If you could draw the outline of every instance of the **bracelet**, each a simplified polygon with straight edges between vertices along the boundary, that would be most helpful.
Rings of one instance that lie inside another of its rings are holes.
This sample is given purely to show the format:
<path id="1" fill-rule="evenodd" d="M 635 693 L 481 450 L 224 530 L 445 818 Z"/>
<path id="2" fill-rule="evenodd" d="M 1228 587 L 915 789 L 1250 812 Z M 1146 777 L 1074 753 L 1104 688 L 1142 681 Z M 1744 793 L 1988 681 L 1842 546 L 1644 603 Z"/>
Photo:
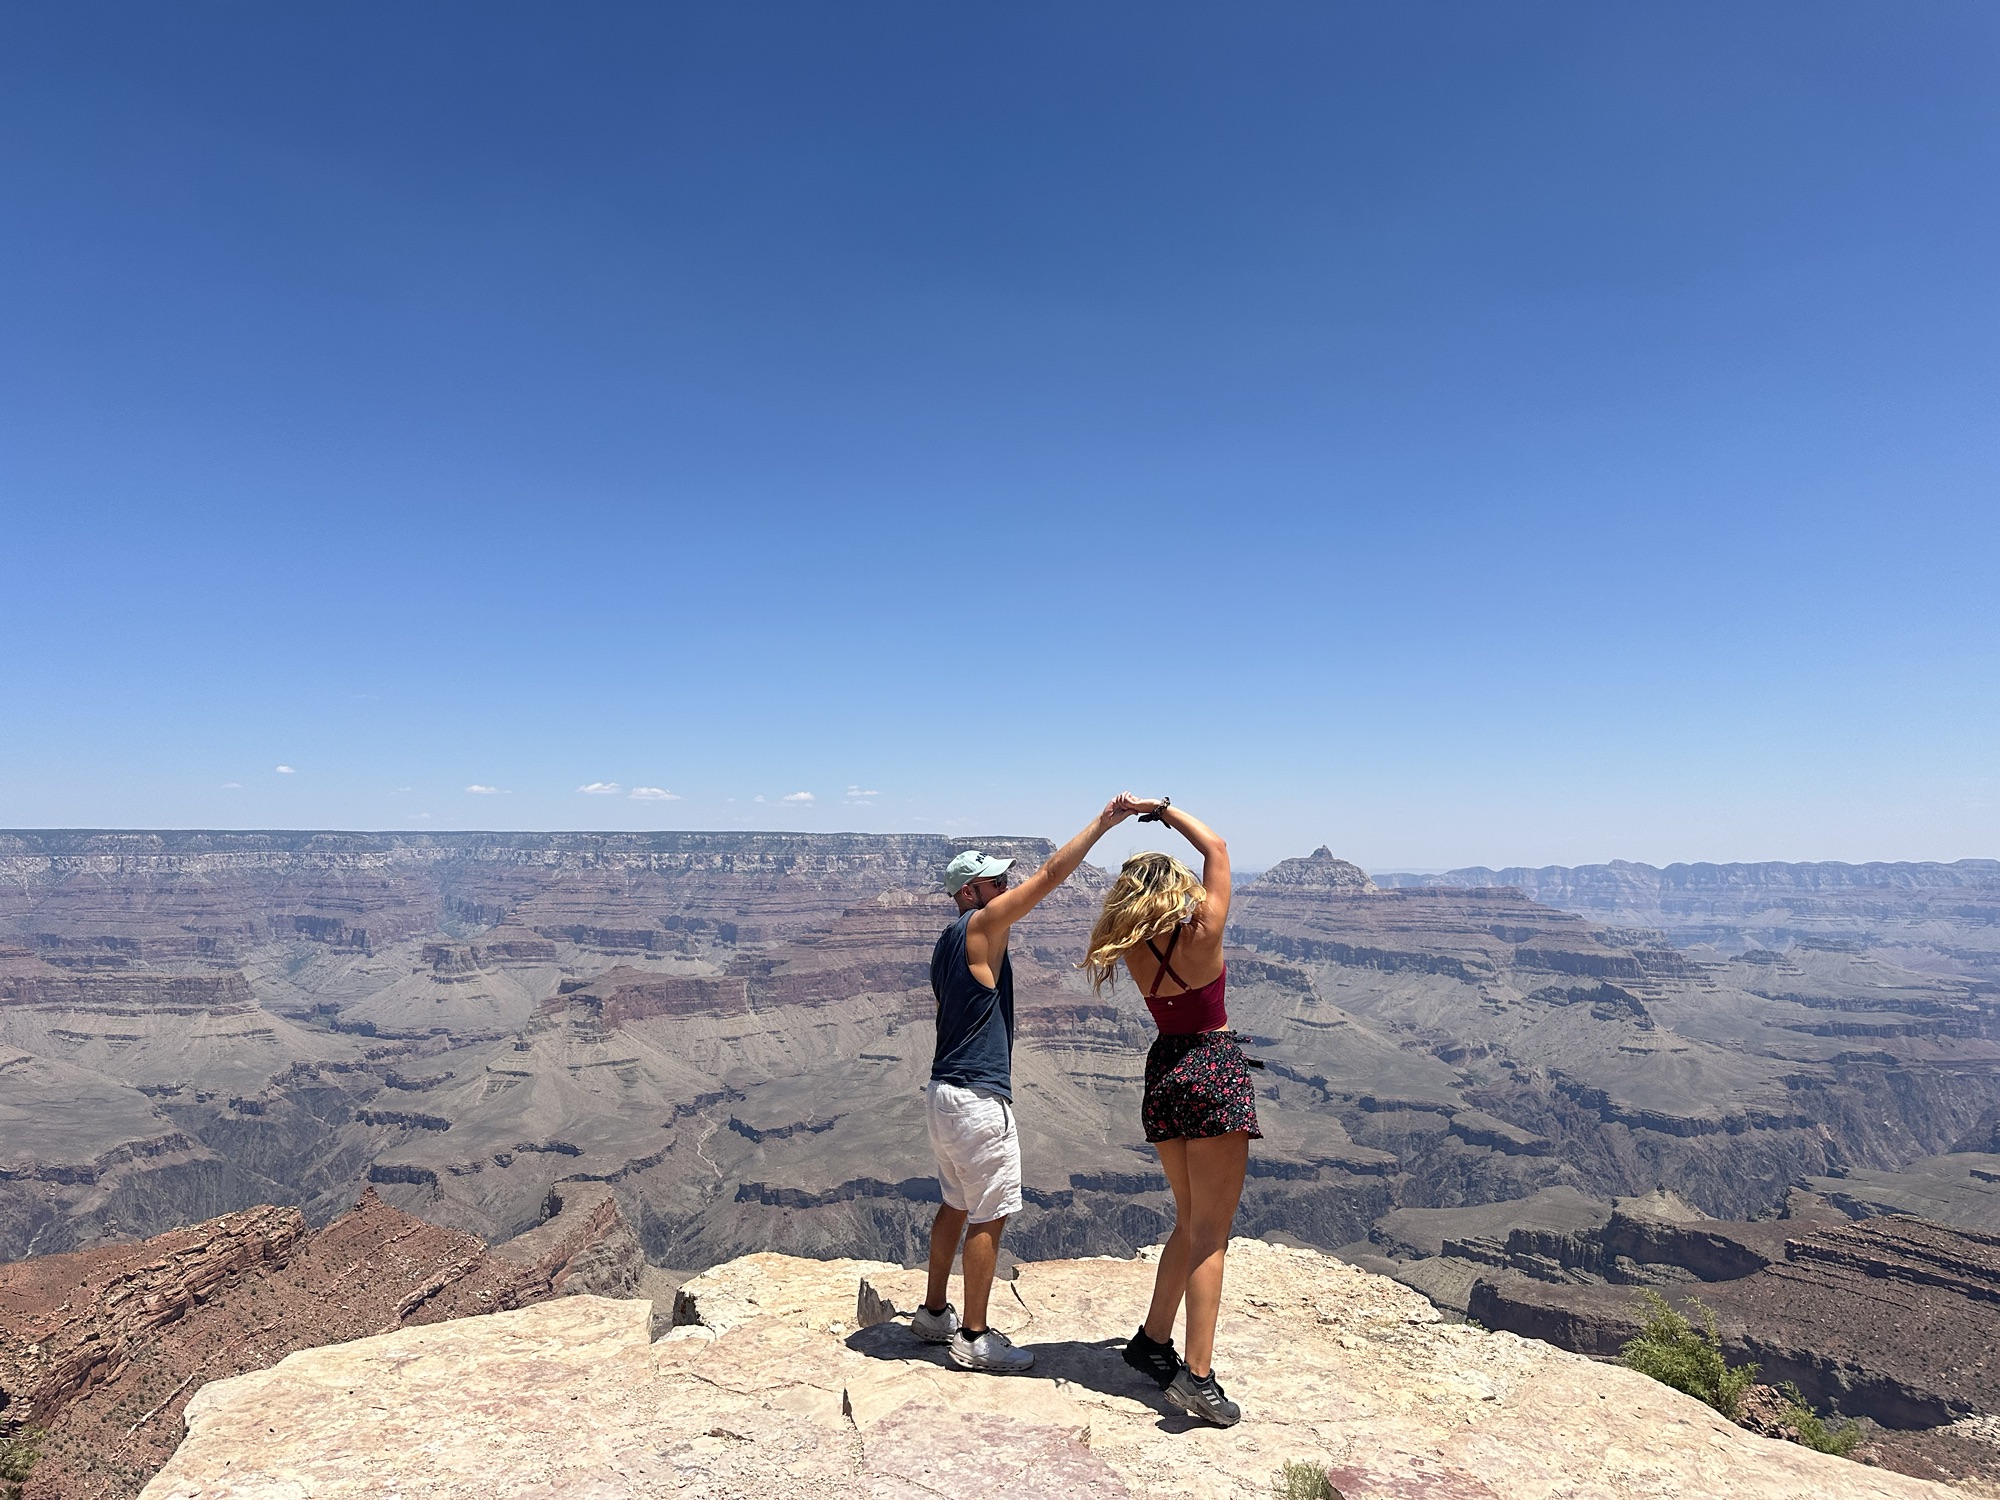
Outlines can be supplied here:
<path id="1" fill-rule="evenodd" d="M 1160 800 L 1161 806 L 1153 811 L 1139 816 L 1137 822 L 1157 822 L 1163 820 L 1163 815 L 1172 805 L 1170 796 L 1163 796 Z"/>

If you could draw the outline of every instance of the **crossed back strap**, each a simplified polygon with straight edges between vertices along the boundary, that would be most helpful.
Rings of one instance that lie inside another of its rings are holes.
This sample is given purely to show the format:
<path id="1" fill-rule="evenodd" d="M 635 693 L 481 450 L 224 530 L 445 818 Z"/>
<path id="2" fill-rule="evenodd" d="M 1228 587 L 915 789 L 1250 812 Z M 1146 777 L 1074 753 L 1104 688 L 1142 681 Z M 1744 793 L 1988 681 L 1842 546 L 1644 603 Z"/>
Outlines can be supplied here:
<path id="1" fill-rule="evenodd" d="M 1170 960 L 1182 930 L 1182 925 L 1177 923 L 1169 940 L 1166 952 L 1162 953 L 1150 938 L 1146 940 L 1146 945 L 1160 966 L 1146 996 L 1148 1001 L 1159 998 L 1158 991 L 1162 979 L 1171 978 L 1183 994 L 1192 992 L 1193 988 L 1171 968 Z"/>

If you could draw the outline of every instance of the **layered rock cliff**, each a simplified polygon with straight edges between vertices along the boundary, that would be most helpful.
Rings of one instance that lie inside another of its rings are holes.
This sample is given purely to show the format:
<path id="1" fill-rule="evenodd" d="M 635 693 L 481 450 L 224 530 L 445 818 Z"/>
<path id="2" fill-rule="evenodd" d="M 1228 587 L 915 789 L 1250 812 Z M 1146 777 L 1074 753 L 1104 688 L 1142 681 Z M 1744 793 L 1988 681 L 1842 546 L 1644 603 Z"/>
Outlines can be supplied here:
<path id="1" fill-rule="evenodd" d="M 1348 1253 L 1484 1324 L 1599 1357 L 1615 1357 L 1649 1316 L 1639 1289 L 1652 1289 L 1682 1307 L 1691 1297 L 1716 1316 L 1724 1354 L 1734 1364 L 1755 1364 L 1766 1387 L 1792 1383 L 1816 1409 L 1876 1423 L 1871 1439 L 1879 1463 L 1921 1477 L 2000 1485 L 2000 1451 L 1991 1440 L 2000 1394 L 2000 1237 L 1897 1215 L 1852 1222 L 1825 1200 L 1802 1191 L 1791 1194 L 1787 1217 L 1752 1221 L 1712 1221 L 1674 1195 L 1656 1193 L 1608 1206 L 1556 1189 L 1524 1201 L 1453 1210 L 1401 1210 L 1386 1217 L 1376 1234 L 1384 1257 Z"/>
<path id="2" fill-rule="evenodd" d="M 637 1242 L 607 1190 L 579 1184 L 530 1234 L 492 1250 L 469 1236 L 409 1217 L 367 1193 L 354 1210 L 313 1233 L 296 1208 L 261 1206 L 140 1242 L 0 1265 L 0 1439 L 25 1431 L 47 1431 L 26 1500 L 102 1500 L 134 1494 L 173 1449 L 182 1408 L 200 1384 L 262 1367 L 302 1348 L 585 1292 L 621 1295 L 637 1291 L 645 1269 Z"/>
<path id="3" fill-rule="evenodd" d="M 2000 860 L 1968 859 L 1954 862 L 1685 863 L 1659 867 L 1622 860 L 1599 865 L 1456 869 L 1438 874 L 1383 874 L 1385 886 L 1513 887 L 1537 902 L 1583 914 L 1597 921 L 1669 931 L 1680 942 L 1718 945 L 1727 951 L 1784 949 L 1796 945 L 1868 951 L 1915 969 L 1939 969 L 1991 981 L 2000 980 Z"/>
<path id="4" fill-rule="evenodd" d="M 487 928 L 505 921 L 543 938 L 626 952 L 685 948 L 719 935 L 731 943 L 768 941 L 817 925 L 829 911 L 890 886 L 931 885 L 960 842 L 933 835 L 700 833 L 421 833 L 0 830 L 0 932 L 16 930 L 44 949 L 118 960 L 229 961 L 259 942 L 293 938 L 361 954 L 459 922 Z M 1051 848 L 1045 841 L 999 838 L 981 846 L 1038 860 Z"/>
<path id="5" fill-rule="evenodd" d="M 1449 1241 L 1444 1252 L 1477 1259 L 1486 1267 L 1472 1289 L 1467 1308 L 1475 1319 L 1592 1354 L 1615 1355 L 1643 1319 L 1630 1287 L 1655 1284 L 1674 1296 L 1694 1294 L 1718 1313 L 1730 1358 L 1758 1364 L 1768 1382 L 1793 1381 L 1818 1405 L 1901 1429 L 1933 1427 L 2000 1411 L 2000 1239 L 1897 1216 L 1850 1223 L 1662 1221 L 1616 1212 L 1604 1227 L 1560 1238 L 1516 1230 L 1503 1245 Z"/>
<path id="6" fill-rule="evenodd" d="M 1282 1464 L 1319 1463 L 1345 1500 L 1526 1500 L 1602 1496 L 1689 1500 L 1940 1500 L 1956 1492 L 1747 1433 L 1650 1379 L 1509 1335 L 1446 1323 L 1413 1292 L 1314 1252 L 1236 1241 L 1219 1332 L 1219 1374 L 1247 1414 L 1233 1430 L 1198 1427 L 1172 1411 L 1116 1354 L 1146 1307 L 1153 1267 L 1142 1259 L 1029 1263 L 997 1291 L 994 1323 L 1038 1356 L 1033 1374 L 1006 1378 L 960 1373 L 912 1335 L 900 1314 L 919 1293 L 919 1274 L 869 1262 L 814 1262 L 761 1254 L 717 1268 L 683 1287 L 680 1328 L 652 1343 L 644 1305 L 584 1297 L 296 1353 L 272 1369 L 207 1386 L 187 1408 L 187 1440 L 144 1492 L 145 1500 L 329 1500 L 339 1497 L 748 1496 L 902 1499 L 973 1493 L 1067 1500 L 1137 1497 L 1266 1500 Z"/>

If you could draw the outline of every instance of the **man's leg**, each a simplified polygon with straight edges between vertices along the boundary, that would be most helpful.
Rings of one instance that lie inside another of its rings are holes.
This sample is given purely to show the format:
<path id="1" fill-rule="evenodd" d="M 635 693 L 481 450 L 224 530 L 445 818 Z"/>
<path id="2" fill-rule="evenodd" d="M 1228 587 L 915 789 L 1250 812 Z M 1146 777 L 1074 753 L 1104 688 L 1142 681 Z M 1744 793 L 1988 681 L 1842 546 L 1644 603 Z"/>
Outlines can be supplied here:
<path id="1" fill-rule="evenodd" d="M 967 1220 L 967 1212 L 941 1203 L 933 1222 L 930 1242 L 926 1307 L 940 1311 L 947 1305 L 950 1273 Z M 970 1248 L 968 1244 L 967 1282 L 970 1286 Z M 989 1265 L 988 1280 L 989 1286 L 991 1273 Z M 984 1304 L 982 1299 L 982 1321 Z"/>
<path id="2" fill-rule="evenodd" d="M 966 1231 L 962 1257 L 962 1291 L 965 1300 L 960 1322 L 970 1338 L 986 1331 L 990 1294 L 997 1266 L 997 1253 L 1006 1218 L 1002 1217 L 971 1225 Z"/>
<path id="3" fill-rule="evenodd" d="M 950 1106 L 952 1090 L 933 1082 L 926 1090 L 926 1130 L 938 1168 L 940 1205 L 933 1221 L 929 1251 L 926 1308 L 939 1315 L 948 1304 L 950 1272 L 968 1215 L 960 1181 Z M 947 1333 L 956 1324 L 938 1326 Z"/>
<path id="4" fill-rule="evenodd" d="M 962 1248 L 962 1294 L 965 1304 L 957 1334 L 947 1352 L 948 1361 L 962 1368 L 1000 1374 L 1021 1373 L 1033 1366 L 1034 1357 L 988 1327 L 989 1300 L 997 1263 L 999 1244 L 1006 1220 L 1022 1206 L 1018 1139 L 1009 1102 L 987 1093 L 977 1097 L 964 1113 L 964 1163 L 960 1183 L 969 1221 Z"/>

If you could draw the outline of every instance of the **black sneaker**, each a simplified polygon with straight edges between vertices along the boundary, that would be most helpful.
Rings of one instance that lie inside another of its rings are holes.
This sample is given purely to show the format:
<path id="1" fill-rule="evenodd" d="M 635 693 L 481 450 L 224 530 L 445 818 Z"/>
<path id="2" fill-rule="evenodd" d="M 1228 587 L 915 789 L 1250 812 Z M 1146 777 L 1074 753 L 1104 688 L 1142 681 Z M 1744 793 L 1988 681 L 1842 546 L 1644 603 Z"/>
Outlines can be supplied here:
<path id="1" fill-rule="evenodd" d="M 1122 1352 L 1122 1357 L 1127 1364 L 1149 1377 L 1163 1390 L 1171 1383 L 1180 1367 L 1180 1360 L 1171 1337 L 1164 1342 L 1152 1340 L 1141 1326 L 1127 1343 Z"/>
<path id="2" fill-rule="evenodd" d="M 1195 1377 L 1183 1362 L 1164 1392 L 1169 1402 L 1188 1414 L 1217 1426 L 1226 1427 L 1235 1425 L 1241 1418 L 1240 1406 L 1226 1398 L 1222 1388 L 1212 1377 Z"/>

